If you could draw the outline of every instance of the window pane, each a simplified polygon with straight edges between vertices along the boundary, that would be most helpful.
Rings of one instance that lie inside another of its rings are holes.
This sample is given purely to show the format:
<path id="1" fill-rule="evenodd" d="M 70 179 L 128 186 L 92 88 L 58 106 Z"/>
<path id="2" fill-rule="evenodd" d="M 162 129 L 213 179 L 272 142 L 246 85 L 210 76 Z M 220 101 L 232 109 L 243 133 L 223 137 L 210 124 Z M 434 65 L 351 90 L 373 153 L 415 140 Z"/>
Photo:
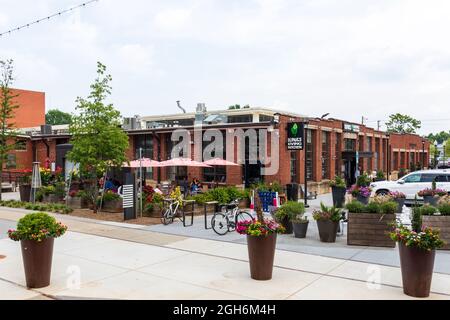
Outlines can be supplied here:
<path id="1" fill-rule="evenodd" d="M 414 174 L 409 176 L 404 179 L 405 183 L 411 183 L 420 182 L 421 180 L 421 174 Z"/>

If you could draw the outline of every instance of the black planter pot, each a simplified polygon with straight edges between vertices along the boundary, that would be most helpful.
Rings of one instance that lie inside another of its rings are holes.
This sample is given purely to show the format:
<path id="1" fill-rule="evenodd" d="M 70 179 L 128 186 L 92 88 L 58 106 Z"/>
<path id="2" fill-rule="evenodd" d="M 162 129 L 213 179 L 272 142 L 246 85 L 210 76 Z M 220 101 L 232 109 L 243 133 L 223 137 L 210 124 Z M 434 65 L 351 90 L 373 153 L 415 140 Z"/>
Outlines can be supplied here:
<path id="1" fill-rule="evenodd" d="M 369 201 L 369 197 L 364 197 L 360 195 L 359 195 L 356 197 L 357 201 L 358 201 L 364 204 L 365 205 L 367 205 Z"/>
<path id="2" fill-rule="evenodd" d="M 396 214 L 397 213 L 402 213 L 403 207 L 405 202 L 405 198 L 396 198 L 395 201 L 396 202 L 398 206 Z"/>
<path id="3" fill-rule="evenodd" d="M 20 198 L 22 202 L 28 202 L 30 201 L 31 189 L 31 185 L 19 185 L 19 188 Z"/>
<path id="4" fill-rule="evenodd" d="M 342 208 L 345 202 L 346 187 L 340 187 L 332 186 L 332 191 L 333 205 L 339 208 Z"/>
<path id="5" fill-rule="evenodd" d="M 281 222 L 282 226 L 286 229 L 285 230 L 284 234 L 292 234 L 293 232 L 293 224 L 286 216 Z"/>
<path id="6" fill-rule="evenodd" d="M 277 234 L 275 233 L 267 236 L 259 236 L 261 237 L 247 235 L 247 239 L 249 260 L 250 268 L 251 278 L 257 280 L 270 280 L 272 277 L 273 266 L 275 253 L 276 242 Z"/>
<path id="7" fill-rule="evenodd" d="M 323 242 L 335 242 L 338 228 L 339 224 L 339 222 L 335 222 L 330 220 L 317 220 L 317 224 L 319 233 L 320 241 Z"/>
<path id="8" fill-rule="evenodd" d="M 29 240 L 21 240 L 21 245 L 24 268 L 25 272 L 26 284 L 28 288 L 40 288 L 48 286 L 50 284 L 53 250 L 54 238 L 47 238 L 40 242 Z"/>
<path id="9" fill-rule="evenodd" d="M 306 236 L 309 221 L 305 223 L 292 223 L 293 227 L 293 230 L 295 238 L 305 238 Z"/>
<path id="10" fill-rule="evenodd" d="M 424 200 L 424 204 L 428 204 L 433 206 L 437 206 L 438 199 L 439 199 L 438 197 L 430 196 L 424 196 L 423 199 Z"/>

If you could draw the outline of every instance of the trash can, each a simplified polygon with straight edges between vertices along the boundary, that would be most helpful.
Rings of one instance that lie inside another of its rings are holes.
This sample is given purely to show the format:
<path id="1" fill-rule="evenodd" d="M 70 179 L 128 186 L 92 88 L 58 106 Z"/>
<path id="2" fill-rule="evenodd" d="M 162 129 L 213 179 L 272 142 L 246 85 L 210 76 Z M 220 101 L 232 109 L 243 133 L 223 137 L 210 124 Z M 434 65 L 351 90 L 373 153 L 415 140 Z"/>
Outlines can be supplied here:
<path id="1" fill-rule="evenodd" d="M 290 201 L 298 201 L 299 189 L 299 184 L 297 183 L 291 183 L 286 185 L 287 200 Z"/>

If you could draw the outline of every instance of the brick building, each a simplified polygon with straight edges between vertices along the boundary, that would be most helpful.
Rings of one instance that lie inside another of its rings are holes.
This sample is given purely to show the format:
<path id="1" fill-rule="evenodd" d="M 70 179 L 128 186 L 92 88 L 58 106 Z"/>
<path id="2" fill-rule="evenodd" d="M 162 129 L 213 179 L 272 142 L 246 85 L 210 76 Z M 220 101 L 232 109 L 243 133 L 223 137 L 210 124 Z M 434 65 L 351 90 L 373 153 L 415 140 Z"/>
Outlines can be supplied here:
<path id="1" fill-rule="evenodd" d="M 127 118 L 123 128 L 128 133 L 130 145 L 127 154 L 130 160 L 138 158 L 140 149 L 143 156 L 159 160 L 169 159 L 175 142 L 171 141 L 172 134 L 180 129 L 190 132 L 190 154 L 179 154 L 193 158 L 195 147 L 203 149 L 211 142 L 203 142 L 203 148 L 199 140 L 195 140 L 196 132 L 204 135 L 207 130 L 215 129 L 220 132 L 224 142 L 223 156 L 227 157 L 234 150 L 233 162 L 239 162 L 240 166 L 219 167 L 215 170 L 208 168 L 167 168 L 149 169 L 146 173 L 147 178 L 157 181 L 189 179 L 196 177 L 205 182 L 216 180 L 229 185 L 247 185 L 260 181 L 278 181 L 283 185 L 293 182 L 303 183 L 306 175 L 310 190 L 316 190 L 320 193 L 328 190 L 328 181 L 336 175 L 344 176 L 349 184 L 353 182 L 356 168 L 366 172 L 382 171 L 387 176 L 395 177 L 397 171 L 403 167 L 406 171 L 428 166 L 429 150 L 429 143 L 418 135 L 408 134 L 390 134 L 359 124 L 337 119 L 322 119 L 309 117 L 292 113 L 262 108 L 252 108 L 232 110 L 221 110 L 207 111 L 201 104 L 196 113 L 184 113 L 162 116 L 153 116 L 138 118 Z M 66 126 L 53 126 L 50 131 L 41 132 L 39 127 L 23 129 L 22 150 L 16 151 L 16 168 L 30 168 L 32 161 L 53 162 L 62 167 L 67 167 L 66 153 L 70 148 L 70 137 Z M 251 148 L 262 144 L 261 136 L 254 140 L 250 137 L 240 140 L 237 136 L 227 142 L 227 134 L 231 135 L 240 129 L 244 132 L 263 132 L 267 139 L 267 158 L 279 157 L 279 169 L 274 173 L 261 176 L 261 169 L 271 167 L 260 160 L 252 161 L 250 154 Z M 305 132 L 304 150 L 288 150 L 287 144 L 289 124 L 307 122 Z M 272 137 L 279 142 L 273 147 L 270 142 Z M 238 156 L 238 150 L 244 150 L 240 162 Z M 278 147 L 278 152 L 272 151 L 274 147 Z"/>

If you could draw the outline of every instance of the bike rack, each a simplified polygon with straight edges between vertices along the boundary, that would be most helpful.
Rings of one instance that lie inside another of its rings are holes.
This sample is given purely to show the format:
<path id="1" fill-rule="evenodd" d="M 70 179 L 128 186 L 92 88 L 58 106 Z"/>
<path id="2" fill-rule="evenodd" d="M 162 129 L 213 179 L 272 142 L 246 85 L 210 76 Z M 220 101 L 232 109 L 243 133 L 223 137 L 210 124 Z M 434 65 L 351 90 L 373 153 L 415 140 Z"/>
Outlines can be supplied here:
<path id="1" fill-rule="evenodd" d="M 204 203 L 204 228 L 207 230 L 213 228 L 210 226 L 209 228 L 207 225 L 207 209 L 208 205 L 214 205 L 214 212 L 217 212 L 218 210 L 218 201 L 209 201 Z"/>
<path id="2" fill-rule="evenodd" d="M 182 218 L 183 226 L 186 227 L 191 226 L 193 225 L 194 211 L 195 200 L 182 200 Z M 191 216 L 191 220 L 190 224 L 186 225 L 186 214 L 190 214 Z M 191 205 L 191 210 L 187 211 L 186 212 L 186 207 L 187 205 Z"/>

